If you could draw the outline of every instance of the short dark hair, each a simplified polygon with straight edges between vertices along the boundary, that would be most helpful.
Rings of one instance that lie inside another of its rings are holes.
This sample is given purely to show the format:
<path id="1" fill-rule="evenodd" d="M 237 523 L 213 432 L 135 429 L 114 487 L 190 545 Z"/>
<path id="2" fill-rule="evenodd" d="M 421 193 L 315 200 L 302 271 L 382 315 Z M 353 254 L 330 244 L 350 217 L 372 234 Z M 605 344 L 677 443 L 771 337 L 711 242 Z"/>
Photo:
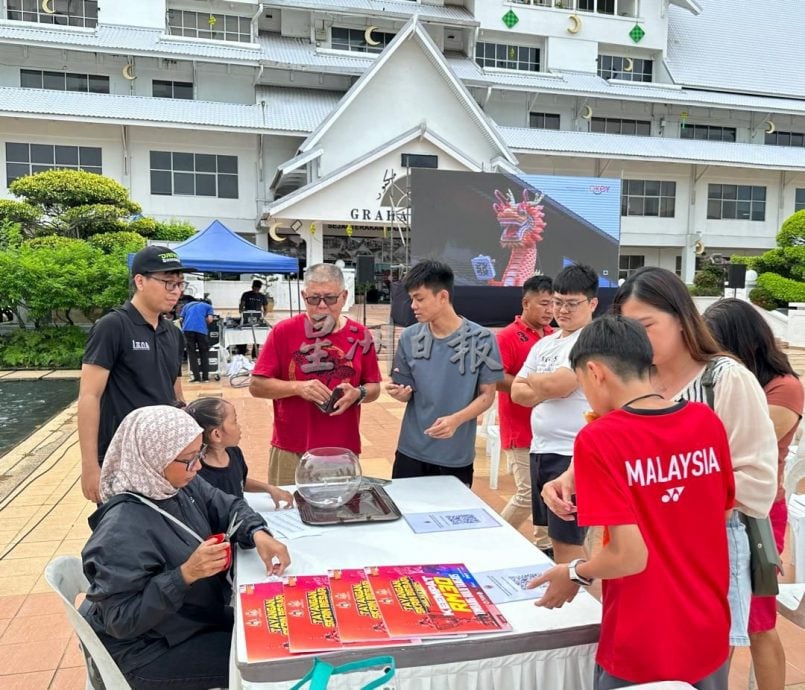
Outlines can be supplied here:
<path id="1" fill-rule="evenodd" d="M 452 302 L 452 297 L 454 281 L 454 273 L 449 265 L 439 261 L 427 259 L 416 264 L 404 275 L 403 286 L 407 293 L 424 286 L 435 294 L 442 290 L 446 290 Z"/>
<path id="2" fill-rule="evenodd" d="M 257 289 L 261 288 L 263 284 L 262 281 L 258 280 L 253 280 L 252 285 L 252 289 L 258 288 Z"/>
<path id="3" fill-rule="evenodd" d="M 569 355 L 571 366 L 574 370 L 583 367 L 591 360 L 600 360 L 622 380 L 642 379 L 649 375 L 652 367 L 653 351 L 644 326 L 637 321 L 620 316 L 603 315 L 583 328 Z"/>
<path id="4" fill-rule="evenodd" d="M 535 275 L 528 278 L 524 283 L 522 287 L 524 296 L 528 294 L 528 293 L 553 292 L 553 282 L 551 277 L 543 275 Z"/>
<path id="5" fill-rule="evenodd" d="M 755 376 L 763 388 L 774 378 L 787 375 L 798 376 L 792 367 L 785 353 L 781 351 L 776 342 L 772 330 L 766 321 L 752 304 L 738 299 L 723 299 L 708 307 L 703 316 L 707 325 L 717 341 L 725 350 L 735 355 Z"/>
<path id="6" fill-rule="evenodd" d="M 591 266 L 583 264 L 572 264 L 562 269 L 553 281 L 553 287 L 554 291 L 560 294 L 583 294 L 589 299 L 596 297 L 599 285 L 598 275 Z"/>

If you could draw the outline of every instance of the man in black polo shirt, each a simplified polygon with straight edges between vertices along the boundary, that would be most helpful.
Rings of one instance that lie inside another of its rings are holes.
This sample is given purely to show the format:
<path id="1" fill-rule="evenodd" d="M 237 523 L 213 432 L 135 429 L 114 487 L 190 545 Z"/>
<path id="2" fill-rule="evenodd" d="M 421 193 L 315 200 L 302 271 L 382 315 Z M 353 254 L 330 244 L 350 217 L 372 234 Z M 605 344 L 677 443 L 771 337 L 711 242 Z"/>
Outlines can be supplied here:
<path id="1" fill-rule="evenodd" d="M 83 357 L 78 406 L 78 428 L 82 462 L 82 490 L 86 498 L 99 503 L 100 466 L 111 439 L 124 417 L 132 410 L 149 405 L 170 404 L 183 400 L 180 375 L 184 345 L 181 330 L 162 315 L 171 312 L 185 287 L 183 272 L 195 270 L 183 265 L 177 254 L 168 248 L 160 246 L 150 246 L 135 254 L 131 267 L 133 297 L 122 306 L 99 319 L 91 329 Z"/>
<path id="2" fill-rule="evenodd" d="M 267 297 L 261 291 L 263 283 L 259 280 L 254 280 L 252 284 L 252 289 L 243 293 L 240 298 L 239 309 L 240 312 L 247 311 L 259 311 L 264 317 L 267 313 L 268 309 Z"/>

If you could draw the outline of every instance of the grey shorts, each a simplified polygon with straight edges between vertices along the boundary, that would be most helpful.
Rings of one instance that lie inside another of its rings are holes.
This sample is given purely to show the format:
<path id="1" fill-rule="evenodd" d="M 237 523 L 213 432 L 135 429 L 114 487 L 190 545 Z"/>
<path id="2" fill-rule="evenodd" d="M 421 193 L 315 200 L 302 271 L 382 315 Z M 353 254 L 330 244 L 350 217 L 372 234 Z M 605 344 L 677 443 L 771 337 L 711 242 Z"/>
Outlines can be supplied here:
<path id="1" fill-rule="evenodd" d="M 697 682 L 690 684 L 698 690 L 728 690 L 729 661 L 726 661 L 718 670 Z M 602 668 L 596 664 L 594 672 L 594 690 L 615 690 L 621 688 L 627 688 L 636 684 L 613 676 L 609 674 Z"/>

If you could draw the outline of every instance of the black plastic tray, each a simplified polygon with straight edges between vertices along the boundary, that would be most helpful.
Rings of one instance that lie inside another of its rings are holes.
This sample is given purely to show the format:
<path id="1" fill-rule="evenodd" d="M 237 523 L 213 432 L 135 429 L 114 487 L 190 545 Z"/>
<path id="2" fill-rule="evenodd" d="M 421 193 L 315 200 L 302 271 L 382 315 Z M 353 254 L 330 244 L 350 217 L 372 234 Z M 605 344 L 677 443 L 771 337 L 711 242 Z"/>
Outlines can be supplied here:
<path id="1" fill-rule="evenodd" d="M 345 504 L 335 509 L 323 509 L 310 504 L 296 491 L 294 495 L 302 522 L 314 526 L 320 526 L 389 521 L 400 519 L 401 514 L 397 506 L 386 492 L 380 485 L 364 483 L 352 499 Z"/>

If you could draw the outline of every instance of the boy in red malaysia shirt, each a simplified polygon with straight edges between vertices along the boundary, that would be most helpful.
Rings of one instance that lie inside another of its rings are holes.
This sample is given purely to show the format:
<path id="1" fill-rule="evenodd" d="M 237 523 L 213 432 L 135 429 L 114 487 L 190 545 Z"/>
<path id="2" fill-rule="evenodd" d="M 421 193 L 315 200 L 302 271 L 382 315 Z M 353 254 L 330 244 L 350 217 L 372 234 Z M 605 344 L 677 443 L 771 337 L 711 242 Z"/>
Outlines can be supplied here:
<path id="1" fill-rule="evenodd" d="M 573 449 L 579 525 L 604 525 L 604 548 L 592 558 L 554 567 L 528 584 L 532 587 L 549 582 L 547 593 L 535 604 L 553 609 L 574 598 L 579 586 L 589 586 L 595 578 L 603 579 L 603 613 L 594 684 L 595 690 L 608 690 L 632 684 L 671 680 L 686 681 L 700 690 L 727 690 L 729 648 L 728 559 L 725 519 L 734 504 L 734 481 L 726 433 L 719 419 L 706 405 L 693 402 L 669 402 L 654 392 L 649 376 L 653 354 L 643 326 L 624 317 L 606 316 L 593 321 L 581 334 L 569 357 L 596 418 L 579 432 Z"/>
<path id="2" fill-rule="evenodd" d="M 306 269 L 303 294 L 307 312 L 279 322 L 270 332 L 252 373 L 250 393 L 254 396 L 273 400 L 274 423 L 269 462 L 269 484 L 279 486 L 295 483 L 295 471 L 302 454 L 312 448 L 328 446 L 344 447 L 360 455 L 360 406 L 379 397 L 381 376 L 372 336 L 365 326 L 341 315 L 348 294 L 341 270 L 333 264 L 317 264 Z M 326 406 L 336 388 L 341 396 L 330 410 Z"/>

